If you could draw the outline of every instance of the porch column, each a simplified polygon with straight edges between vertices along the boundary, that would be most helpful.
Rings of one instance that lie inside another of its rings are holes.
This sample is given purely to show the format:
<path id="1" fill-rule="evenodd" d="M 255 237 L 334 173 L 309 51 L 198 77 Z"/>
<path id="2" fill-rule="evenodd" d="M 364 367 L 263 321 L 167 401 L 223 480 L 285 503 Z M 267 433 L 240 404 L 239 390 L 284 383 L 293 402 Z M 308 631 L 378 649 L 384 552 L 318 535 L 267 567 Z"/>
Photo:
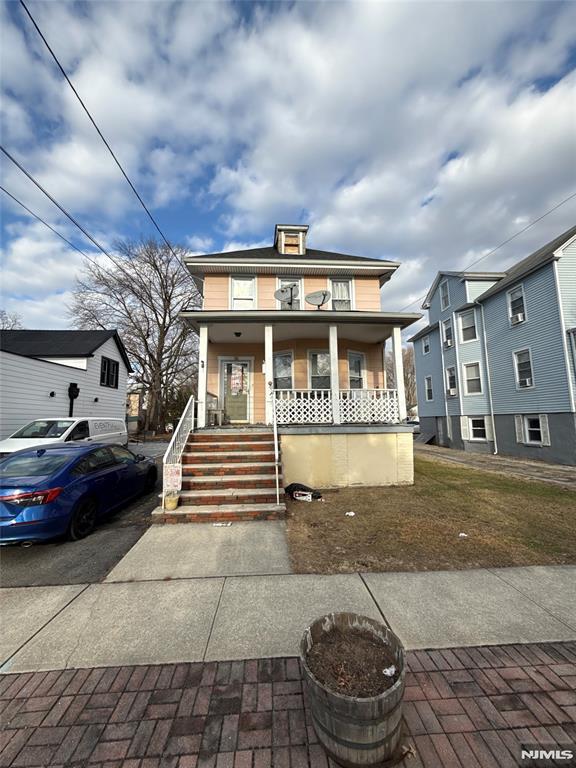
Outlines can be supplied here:
<path id="1" fill-rule="evenodd" d="M 198 379 L 198 400 L 197 423 L 198 428 L 204 428 L 206 425 L 207 385 L 208 346 L 208 327 L 202 324 L 199 329 L 199 356 Z"/>
<path id="2" fill-rule="evenodd" d="M 402 351 L 401 330 L 399 326 L 394 326 L 392 334 L 392 344 L 393 360 L 395 383 L 397 394 L 399 417 L 401 422 L 406 420 L 407 416 L 404 379 Z"/>
<path id="3" fill-rule="evenodd" d="M 266 325 L 264 342 L 265 352 L 264 356 L 265 398 L 265 415 L 267 424 L 272 424 L 273 418 L 272 400 L 273 378 L 273 325 Z"/>
<path id="4" fill-rule="evenodd" d="M 386 357 L 387 350 L 386 349 L 386 340 L 384 340 L 382 344 L 382 354 L 383 376 L 383 390 L 388 388 L 387 376 Z"/>
<path id="5" fill-rule="evenodd" d="M 329 338 L 330 370 L 331 392 L 333 424 L 340 424 L 339 395 L 340 397 L 338 356 L 338 334 L 336 325 L 329 325 Z"/>

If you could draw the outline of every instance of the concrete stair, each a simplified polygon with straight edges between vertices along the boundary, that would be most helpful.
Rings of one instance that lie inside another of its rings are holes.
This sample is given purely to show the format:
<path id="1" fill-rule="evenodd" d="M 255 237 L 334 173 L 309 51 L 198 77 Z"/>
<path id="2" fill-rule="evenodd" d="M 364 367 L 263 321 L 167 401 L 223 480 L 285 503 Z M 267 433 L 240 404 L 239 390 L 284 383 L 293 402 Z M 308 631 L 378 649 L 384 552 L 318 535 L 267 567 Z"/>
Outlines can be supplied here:
<path id="1" fill-rule="evenodd" d="M 206 430 L 191 434 L 182 456 L 182 488 L 179 508 L 170 512 L 159 510 L 153 513 L 154 522 L 161 523 L 190 522 L 223 522 L 280 519 L 285 516 L 285 507 L 281 473 L 279 479 L 281 492 L 280 504 L 276 504 L 276 488 L 273 433 L 267 430 L 246 428 L 235 430 L 225 428 Z"/>

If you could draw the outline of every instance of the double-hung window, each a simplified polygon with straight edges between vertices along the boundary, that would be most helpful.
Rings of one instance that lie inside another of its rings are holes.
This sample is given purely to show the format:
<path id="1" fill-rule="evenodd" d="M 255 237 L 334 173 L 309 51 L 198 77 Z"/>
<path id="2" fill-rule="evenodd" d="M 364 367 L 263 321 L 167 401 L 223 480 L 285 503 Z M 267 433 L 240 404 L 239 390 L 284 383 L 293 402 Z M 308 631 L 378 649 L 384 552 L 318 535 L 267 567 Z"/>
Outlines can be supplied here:
<path id="1" fill-rule="evenodd" d="M 479 363 L 470 363 L 464 365 L 464 369 L 465 393 L 468 395 L 481 393 L 482 391 L 481 372 Z"/>
<path id="2" fill-rule="evenodd" d="M 515 415 L 515 421 L 516 439 L 518 443 L 535 446 L 551 446 L 550 433 L 547 414 L 531 414 L 529 415 Z"/>
<path id="3" fill-rule="evenodd" d="M 118 361 L 113 360 L 106 357 L 102 357 L 101 360 L 100 385 L 101 386 L 118 389 L 119 364 Z"/>
<path id="4" fill-rule="evenodd" d="M 428 402 L 433 400 L 433 391 L 432 378 L 431 376 L 427 376 L 424 381 L 425 383 L 425 398 Z"/>
<path id="5" fill-rule="evenodd" d="M 363 389 L 364 385 L 364 379 L 365 359 L 363 353 L 350 352 L 348 353 L 349 373 L 349 385 L 350 389 Z"/>
<path id="6" fill-rule="evenodd" d="M 292 352 L 280 352 L 273 355 L 273 369 L 274 389 L 292 389 L 293 385 L 292 376 Z"/>
<path id="7" fill-rule="evenodd" d="M 331 283 L 332 291 L 332 309 L 336 311 L 350 311 L 352 308 L 352 295 L 351 282 L 350 280 L 332 279 Z"/>
<path id="8" fill-rule="evenodd" d="M 517 325 L 525 321 L 525 304 L 523 286 L 519 285 L 509 291 L 507 295 L 508 299 L 508 308 L 510 324 L 513 325 Z"/>
<path id="9" fill-rule="evenodd" d="M 514 356 L 515 368 L 517 387 L 521 389 L 530 388 L 534 386 L 532 367 L 531 354 L 529 349 L 526 349 L 514 352 Z"/>
<path id="10" fill-rule="evenodd" d="M 470 310 L 462 313 L 460 317 L 461 338 L 462 342 L 471 341 L 477 339 L 476 317 L 474 308 Z"/>
<path id="11" fill-rule="evenodd" d="M 422 351 L 424 355 L 426 355 L 430 353 L 430 337 L 427 335 L 422 338 Z"/>
<path id="12" fill-rule="evenodd" d="M 450 299 L 449 284 L 447 280 L 445 280 L 440 283 L 440 295 L 441 309 L 442 311 L 446 309 L 450 306 Z"/>
<path id="13" fill-rule="evenodd" d="M 301 282 L 300 278 L 280 277 L 278 281 L 278 289 L 288 289 L 287 293 L 291 292 L 291 302 L 289 297 L 289 300 L 279 302 L 279 308 L 283 310 L 299 310 L 301 307 L 301 298 L 302 294 L 301 287 Z"/>
<path id="14" fill-rule="evenodd" d="M 487 434 L 485 416 L 479 417 L 469 417 L 469 439 L 474 440 L 485 441 L 487 438 Z"/>
<path id="15" fill-rule="evenodd" d="M 452 321 L 449 317 L 448 319 L 444 320 L 442 324 L 443 330 L 443 335 L 444 343 L 445 347 L 452 347 L 453 343 L 453 332 Z"/>
<path id="16" fill-rule="evenodd" d="M 456 396 L 457 392 L 457 385 L 456 370 L 455 366 L 450 366 L 446 368 L 446 377 L 447 395 L 451 397 Z"/>
<path id="17" fill-rule="evenodd" d="M 256 281 L 254 276 L 235 276 L 231 278 L 231 301 L 233 310 L 249 310 L 256 309 Z"/>
<path id="18" fill-rule="evenodd" d="M 328 351 L 310 352 L 310 385 L 312 389 L 330 389 L 331 384 L 330 375 L 330 355 Z"/>

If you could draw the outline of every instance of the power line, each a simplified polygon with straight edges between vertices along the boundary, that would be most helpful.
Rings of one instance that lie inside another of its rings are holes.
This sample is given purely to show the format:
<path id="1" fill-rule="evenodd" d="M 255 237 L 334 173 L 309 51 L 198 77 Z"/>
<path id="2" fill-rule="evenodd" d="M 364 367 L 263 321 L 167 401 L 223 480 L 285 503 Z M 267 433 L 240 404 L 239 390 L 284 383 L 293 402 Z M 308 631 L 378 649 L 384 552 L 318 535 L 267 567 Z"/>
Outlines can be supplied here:
<path id="1" fill-rule="evenodd" d="M 125 179 L 129 185 L 154 226 L 171 252 L 174 257 L 178 258 L 170 243 L 160 228 L 155 219 L 122 166 L 85 104 L 39 27 L 23 0 L 19 1 L 55 62 L 61 73 L 72 90 L 92 124 L 108 150 Z"/>
<path id="2" fill-rule="evenodd" d="M 43 219 L 35 213 L 17 198 L 2 186 L 0 184 L 0 190 L 3 192 L 19 205 L 31 215 L 43 224 L 71 247 L 82 255 L 88 258 L 88 255 L 81 250 Z"/>
<path id="3" fill-rule="evenodd" d="M 500 244 L 484 255 L 475 260 L 459 271 L 464 272 L 468 271 L 469 269 L 490 256 L 502 247 L 507 244 L 526 231 L 570 200 L 576 196 L 576 191 L 563 200 L 510 237 L 500 243 Z M 409 307 L 425 298 L 427 293 L 406 305 L 399 311 L 401 312 L 405 310 Z"/>
<path id="4" fill-rule="evenodd" d="M 0 145 L 0 149 L 46 196 L 55 205 L 102 253 L 110 258 L 112 258 L 109 253 L 105 250 L 95 238 L 90 235 L 84 227 L 51 195 L 44 188 L 6 149 Z"/>

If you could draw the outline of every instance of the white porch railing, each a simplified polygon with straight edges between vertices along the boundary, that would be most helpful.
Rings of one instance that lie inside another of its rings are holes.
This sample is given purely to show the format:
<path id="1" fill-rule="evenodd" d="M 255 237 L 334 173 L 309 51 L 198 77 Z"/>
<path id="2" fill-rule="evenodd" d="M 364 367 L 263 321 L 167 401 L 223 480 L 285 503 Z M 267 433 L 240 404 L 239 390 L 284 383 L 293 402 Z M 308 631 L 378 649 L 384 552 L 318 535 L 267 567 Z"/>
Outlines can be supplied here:
<path id="1" fill-rule="evenodd" d="M 195 401 L 194 396 L 191 396 L 188 401 L 176 428 L 163 458 L 163 478 L 162 501 L 162 509 L 165 505 L 165 498 L 168 493 L 177 493 L 181 490 L 182 484 L 182 472 L 181 457 L 189 435 L 194 430 L 194 411 Z"/>
<path id="2" fill-rule="evenodd" d="M 338 398 L 338 411 L 340 423 L 400 423 L 397 391 L 388 389 L 352 389 L 350 390 L 340 390 Z M 276 389 L 273 393 L 276 418 L 278 424 L 333 424 L 332 393 L 327 389 L 298 389 L 282 390 Z"/>

